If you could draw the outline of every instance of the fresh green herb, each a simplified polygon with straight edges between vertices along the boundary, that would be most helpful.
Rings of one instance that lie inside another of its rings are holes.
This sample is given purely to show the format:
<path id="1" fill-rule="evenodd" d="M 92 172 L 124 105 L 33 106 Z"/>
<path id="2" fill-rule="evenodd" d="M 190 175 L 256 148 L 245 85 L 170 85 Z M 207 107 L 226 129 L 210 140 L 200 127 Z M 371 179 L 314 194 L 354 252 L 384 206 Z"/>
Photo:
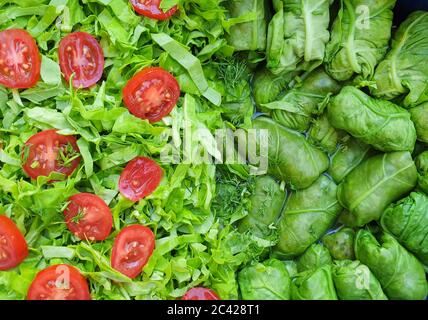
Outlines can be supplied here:
<path id="1" fill-rule="evenodd" d="M 36 160 L 32 162 L 30 166 L 32 169 L 35 169 L 39 167 L 40 165 L 39 161 Z"/>
<path id="2" fill-rule="evenodd" d="M 248 69 L 246 60 L 236 58 L 231 56 L 230 58 L 226 58 L 217 63 L 218 68 L 217 75 L 226 85 L 233 89 L 240 85 L 243 79 L 248 82 Z"/>
<path id="3" fill-rule="evenodd" d="M 61 166 L 67 168 L 71 167 L 73 161 L 80 157 L 80 153 L 76 151 L 75 150 L 72 144 L 68 142 L 66 146 L 62 146 L 58 148 L 57 161 L 59 166 Z"/>
<path id="4" fill-rule="evenodd" d="M 75 224 L 78 224 L 85 216 L 85 209 L 79 207 L 77 214 L 75 216 L 74 215 L 70 221 Z"/>

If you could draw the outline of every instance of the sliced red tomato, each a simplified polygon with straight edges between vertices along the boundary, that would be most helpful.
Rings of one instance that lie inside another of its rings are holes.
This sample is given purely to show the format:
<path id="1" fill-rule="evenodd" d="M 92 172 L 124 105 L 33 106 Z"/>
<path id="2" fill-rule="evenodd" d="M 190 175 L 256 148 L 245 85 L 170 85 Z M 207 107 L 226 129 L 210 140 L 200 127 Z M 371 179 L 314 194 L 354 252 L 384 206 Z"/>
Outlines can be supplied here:
<path id="1" fill-rule="evenodd" d="M 0 271 L 11 269 L 19 265 L 28 255 L 28 249 L 26 241 L 24 237 L 17 227 L 13 221 L 4 215 L 0 215 Z"/>
<path id="2" fill-rule="evenodd" d="M 72 74 L 74 73 L 73 84 L 74 88 L 87 88 L 97 83 L 102 77 L 104 66 L 104 55 L 101 47 L 97 40 L 90 34 L 83 32 L 74 32 L 63 38 L 60 43 L 59 48 L 59 59 L 61 70 L 66 80 L 69 81 Z"/>
<path id="3" fill-rule="evenodd" d="M 150 67 L 144 69 L 135 75 L 126 85 L 123 90 L 123 97 L 124 103 L 132 114 L 142 119 L 146 119 L 153 123 L 161 120 L 170 113 L 177 103 L 180 95 L 180 88 L 176 79 L 167 71 L 159 67 Z"/>
<path id="4" fill-rule="evenodd" d="M 131 278 L 135 278 L 141 273 L 143 268 L 147 263 L 154 250 L 155 244 L 155 237 L 152 231 L 148 227 L 140 225 L 132 225 L 122 229 L 115 239 L 112 251 L 111 262 L 111 266 L 123 274 Z"/>
<path id="5" fill-rule="evenodd" d="M 145 157 L 137 157 L 128 163 L 120 176 L 119 183 L 119 189 L 122 195 L 132 201 L 138 201 L 154 192 L 160 183 L 163 175 L 163 172 L 160 166 L 153 160 Z"/>
<path id="6" fill-rule="evenodd" d="M 182 300 L 220 300 L 220 298 L 210 289 L 205 288 L 201 287 L 196 287 L 188 290 L 184 296 L 183 295 Z"/>
<path id="7" fill-rule="evenodd" d="M 135 11 L 140 14 L 153 19 L 160 20 L 167 20 L 179 9 L 175 6 L 166 12 L 165 12 L 160 8 L 160 4 L 162 0 L 129 0 L 133 6 Z"/>
<path id="8" fill-rule="evenodd" d="M 36 42 L 27 31 L 19 29 L 8 29 L 0 32 L 0 84 L 1 84 L 9 88 L 28 88 L 32 87 L 36 84 L 40 77 L 41 60 L 38 48 Z"/>
<path id="9" fill-rule="evenodd" d="M 88 285 L 86 279 L 81 274 L 79 270 L 69 265 L 63 264 L 51 266 L 39 272 L 31 284 L 27 294 L 27 300 L 89 300 L 91 299 Z"/>
<path id="10" fill-rule="evenodd" d="M 64 212 L 66 223 L 70 231 L 81 240 L 100 241 L 105 240 L 110 234 L 112 226 L 112 215 L 110 209 L 106 204 L 103 199 L 93 194 L 87 193 L 80 193 L 69 198 L 70 203 L 69 204 Z"/>
<path id="11" fill-rule="evenodd" d="M 23 163 L 23 169 L 31 178 L 35 179 L 40 176 L 49 176 L 50 173 L 55 172 L 61 173 L 67 176 L 73 173 L 80 161 L 80 155 L 76 140 L 73 136 L 66 136 L 58 134 L 56 130 L 46 130 L 33 135 L 25 144 L 22 154 Z"/>

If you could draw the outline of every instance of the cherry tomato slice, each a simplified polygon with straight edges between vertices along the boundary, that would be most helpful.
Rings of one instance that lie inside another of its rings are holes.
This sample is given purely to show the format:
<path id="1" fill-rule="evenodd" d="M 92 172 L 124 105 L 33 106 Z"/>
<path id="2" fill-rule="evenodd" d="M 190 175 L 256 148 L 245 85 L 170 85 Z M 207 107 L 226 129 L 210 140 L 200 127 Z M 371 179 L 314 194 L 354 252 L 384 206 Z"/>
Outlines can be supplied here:
<path id="1" fill-rule="evenodd" d="M 73 73 L 75 73 L 73 80 L 73 87 L 78 88 L 87 88 L 97 83 L 102 77 L 104 66 L 104 55 L 101 47 L 97 40 L 90 34 L 83 32 L 74 32 L 62 39 L 59 46 L 59 58 L 61 70 L 66 80 L 68 81 Z"/>
<path id="2" fill-rule="evenodd" d="M 24 237 L 19 230 L 13 221 L 7 217 L 1 214 L 0 219 L 0 270 L 3 271 L 11 269 L 19 265 L 28 255 L 28 249 L 26 241 Z"/>
<path id="3" fill-rule="evenodd" d="M 147 227 L 140 225 L 132 225 L 122 229 L 115 239 L 112 251 L 111 264 L 112 267 L 130 278 L 135 278 L 141 273 L 144 266 L 145 266 L 153 252 L 155 245 L 155 237 L 152 231 Z"/>
<path id="4" fill-rule="evenodd" d="M 201 287 L 196 287 L 188 290 L 184 296 L 183 295 L 182 300 L 220 300 L 220 298 L 210 289 L 205 288 Z"/>
<path id="5" fill-rule="evenodd" d="M 103 199 L 93 194 L 87 193 L 82 193 L 71 196 L 69 200 L 69 204 L 64 212 L 66 224 L 71 232 L 77 237 L 82 240 L 99 241 L 105 240 L 110 234 L 112 226 L 112 215 L 110 209 L 106 204 Z"/>
<path id="6" fill-rule="evenodd" d="M 129 0 L 133 6 L 135 11 L 140 14 L 152 19 L 161 20 L 167 20 L 179 9 L 176 5 L 165 13 L 160 7 L 161 0 Z"/>
<path id="7" fill-rule="evenodd" d="M 51 266 L 39 272 L 31 284 L 27 294 L 27 300 L 91 300 L 89 289 L 86 279 L 81 274 L 79 270 L 69 265 L 63 264 Z"/>
<path id="8" fill-rule="evenodd" d="M 120 176 L 119 183 L 119 189 L 122 195 L 132 201 L 138 201 L 154 192 L 160 183 L 163 175 L 161 167 L 154 161 L 145 157 L 137 157 L 128 163 Z"/>
<path id="9" fill-rule="evenodd" d="M 180 88 L 176 79 L 167 71 L 159 67 L 150 67 L 144 69 L 135 75 L 126 85 L 123 90 L 123 97 L 124 103 L 132 114 L 142 119 L 147 119 L 152 123 L 160 121 L 164 117 L 168 115 L 176 105 L 180 95 Z"/>
<path id="10" fill-rule="evenodd" d="M 32 87 L 36 84 L 40 77 L 41 60 L 38 48 L 36 42 L 27 31 L 19 29 L 8 29 L 0 32 L 0 84 L 1 84 L 9 88 L 28 88 Z"/>
<path id="11" fill-rule="evenodd" d="M 40 176 L 49 176 L 50 173 L 55 172 L 61 173 L 67 176 L 73 173 L 80 162 L 80 155 L 76 140 L 73 136 L 66 136 L 58 134 L 55 130 L 46 130 L 33 135 L 26 143 L 22 153 L 23 165 L 23 169 L 31 178 L 36 179 Z"/>

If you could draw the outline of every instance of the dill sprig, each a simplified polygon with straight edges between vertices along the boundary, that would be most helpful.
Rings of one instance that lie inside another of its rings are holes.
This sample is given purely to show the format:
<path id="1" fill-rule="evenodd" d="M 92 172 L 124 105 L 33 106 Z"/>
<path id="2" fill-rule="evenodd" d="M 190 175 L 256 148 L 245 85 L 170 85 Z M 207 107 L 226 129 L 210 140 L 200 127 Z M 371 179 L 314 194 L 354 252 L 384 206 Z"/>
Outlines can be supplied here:
<path id="1" fill-rule="evenodd" d="M 68 144 L 64 147 L 60 147 L 58 151 L 57 158 L 58 165 L 67 168 L 71 167 L 73 161 L 78 158 L 80 157 L 80 153 L 76 152 L 71 143 L 66 143 Z"/>
<path id="2" fill-rule="evenodd" d="M 85 214 L 84 210 L 81 208 L 79 208 L 77 214 L 69 220 L 73 223 L 77 224 L 84 218 Z"/>
<path id="3" fill-rule="evenodd" d="M 243 60 L 239 59 L 235 57 L 228 57 L 230 58 L 225 58 L 218 62 L 217 61 L 218 71 L 218 75 L 219 79 L 224 81 L 225 85 L 230 88 L 235 89 L 244 79 L 246 82 L 248 75 L 247 62 Z"/>

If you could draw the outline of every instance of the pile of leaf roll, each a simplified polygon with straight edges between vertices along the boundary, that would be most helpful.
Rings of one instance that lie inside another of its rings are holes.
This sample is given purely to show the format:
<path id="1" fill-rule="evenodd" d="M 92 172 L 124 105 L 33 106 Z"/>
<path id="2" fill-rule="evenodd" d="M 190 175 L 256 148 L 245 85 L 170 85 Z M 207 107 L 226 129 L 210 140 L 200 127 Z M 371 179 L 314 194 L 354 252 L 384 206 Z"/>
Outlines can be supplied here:
<path id="1" fill-rule="evenodd" d="M 33 89 L 13 90 L 0 86 L 0 214 L 11 218 L 25 237 L 29 248 L 28 258 L 15 268 L 0 272 L 0 299 L 26 299 L 29 287 L 38 272 L 57 263 L 77 267 L 89 284 L 92 300 L 140 300 L 181 299 L 189 289 L 201 287 L 212 290 L 222 300 L 337 300 L 424 300 L 428 294 L 428 11 L 415 11 L 400 23 L 394 23 L 395 0 L 152 0 L 165 11 L 177 5 L 177 12 L 167 20 L 157 21 L 136 14 L 129 0 L 0 0 L 0 31 L 19 28 L 28 31 L 38 44 L 42 61 L 41 79 Z M 22 169 L 26 141 L 33 135 L 48 128 L 76 137 L 82 160 L 74 174 L 56 182 L 44 176 L 32 182 Z M 154 123 L 133 116 L 123 104 L 123 87 L 138 72 L 147 67 L 160 67 L 173 75 L 180 87 L 179 101 L 168 116 Z M 75 89 L 61 77 L 57 51 L 61 39 L 73 30 L 93 34 L 104 51 L 105 64 L 101 81 L 89 89 Z M 81 192 L 96 194 L 112 209 L 113 233 L 103 241 L 82 241 L 67 229 L 63 213 L 71 196 Z M 216 144 L 215 132 L 226 128 L 235 133 L 250 133 L 249 129 L 266 129 L 268 137 L 267 170 L 254 175 L 259 159 L 252 159 L 237 146 L 231 152 L 245 160 L 238 163 L 195 163 L 185 161 L 188 154 L 209 155 L 216 159 L 222 148 Z M 132 279 L 111 267 L 110 259 L 115 237 L 124 228 L 135 224 L 149 227 L 155 236 L 155 249 L 140 274 Z M 143 156 L 157 161 L 164 174 L 155 192 L 136 202 L 126 199 L 117 189 L 121 173 L 132 159 Z M 190 145 L 184 132 L 189 125 L 194 132 L 200 130 L 207 134 Z M 173 154 L 170 162 L 161 159 L 166 146 Z"/>
<path id="2" fill-rule="evenodd" d="M 240 231 L 262 240 L 270 239 L 268 244 L 261 242 L 264 250 L 238 272 L 238 282 L 242 299 L 339 299 L 343 300 L 366 299 L 426 299 L 428 291 L 428 84 L 428 12 L 416 11 L 398 26 L 393 26 L 394 0 L 373 1 L 355 0 L 328 1 L 273 0 L 271 10 L 268 1 L 258 6 L 258 21 L 232 27 L 229 43 L 267 59 L 255 67 L 253 79 L 253 96 L 258 112 L 252 121 L 252 128 L 269 130 L 268 175 L 255 177 L 255 190 L 250 197 L 250 209 L 248 215 L 238 222 Z M 242 7 L 241 15 L 246 14 L 245 5 L 254 1 L 232 1 L 231 14 L 236 14 L 238 5 Z M 254 36 L 245 47 L 242 42 L 246 34 Z M 367 19 L 360 19 L 365 9 L 368 13 Z M 266 39 L 260 34 L 266 32 Z"/>

